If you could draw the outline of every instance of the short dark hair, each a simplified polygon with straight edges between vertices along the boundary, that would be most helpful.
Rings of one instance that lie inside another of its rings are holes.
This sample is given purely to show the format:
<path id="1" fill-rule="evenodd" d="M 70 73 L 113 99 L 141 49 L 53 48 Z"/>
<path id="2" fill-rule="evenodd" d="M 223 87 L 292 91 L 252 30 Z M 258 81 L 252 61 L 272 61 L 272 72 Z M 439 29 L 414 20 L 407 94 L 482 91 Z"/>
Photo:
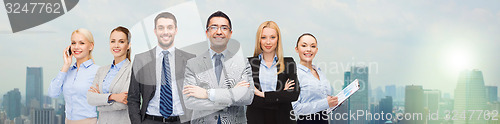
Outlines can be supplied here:
<path id="1" fill-rule="evenodd" d="M 156 25 L 158 20 L 161 18 L 172 19 L 174 22 L 175 27 L 177 27 L 177 22 L 176 18 L 172 13 L 168 12 L 163 12 L 161 13 L 156 16 L 154 21 L 155 25 L 155 29 L 156 29 Z"/>
<path id="2" fill-rule="evenodd" d="M 209 16 L 208 20 L 207 21 L 206 28 L 208 28 L 210 22 L 210 18 L 211 19 L 215 17 L 221 17 L 227 19 L 229 23 L 229 28 L 233 29 L 232 28 L 231 21 L 229 17 L 224 13 L 221 11 L 217 11 L 215 12 Z"/>
<path id="3" fill-rule="evenodd" d="M 317 40 L 313 34 L 309 33 L 305 33 L 300 36 L 299 37 L 296 43 L 296 47 L 298 47 L 298 44 L 300 40 L 303 36 L 310 36 L 314 38 L 317 44 Z"/>

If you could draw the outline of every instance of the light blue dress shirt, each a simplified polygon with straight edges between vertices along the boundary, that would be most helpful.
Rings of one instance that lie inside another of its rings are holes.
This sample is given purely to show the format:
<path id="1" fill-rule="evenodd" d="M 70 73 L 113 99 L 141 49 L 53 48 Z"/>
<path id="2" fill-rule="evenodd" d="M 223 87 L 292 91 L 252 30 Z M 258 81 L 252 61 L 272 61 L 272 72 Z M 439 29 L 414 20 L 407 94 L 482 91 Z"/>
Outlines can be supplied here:
<path id="1" fill-rule="evenodd" d="M 156 70 L 155 75 L 156 73 L 156 89 L 155 93 L 153 97 L 150 101 L 147 108 L 146 114 L 151 115 L 158 116 L 162 116 L 159 110 L 160 109 L 160 105 L 161 77 L 162 65 L 164 54 L 161 52 L 164 51 L 161 47 L 157 46 L 155 51 L 156 59 L 156 67 L 155 65 Z M 166 55 L 168 55 L 171 73 L 171 84 L 173 108 L 173 112 L 172 112 L 171 116 L 177 116 L 184 115 L 184 113 L 180 100 L 178 92 L 179 93 L 183 93 L 180 91 L 178 91 L 177 86 L 176 80 L 175 65 L 175 46 L 170 48 L 166 50 L 170 52 Z"/>
<path id="2" fill-rule="evenodd" d="M 267 67 L 266 63 L 262 57 L 263 57 L 262 53 L 258 56 L 261 61 L 260 62 L 259 76 L 259 80 L 262 91 L 262 92 L 275 91 L 276 91 L 277 81 L 277 66 L 276 66 L 278 58 L 275 54 L 271 67 Z"/>
<path id="3" fill-rule="evenodd" d="M 59 72 L 56 78 L 52 80 L 48 91 L 48 95 L 53 98 L 57 98 L 62 92 L 64 96 L 65 106 L 65 112 L 67 120 L 78 120 L 97 117 L 96 107 L 88 104 L 86 95 L 88 90 L 91 86 L 99 66 L 94 64 L 92 59 L 86 61 L 81 64 L 79 69 L 77 69 L 76 63 L 72 66 L 71 66 L 67 72 Z"/>
<path id="4" fill-rule="evenodd" d="M 114 78 L 117 74 L 122 66 L 124 62 L 125 61 L 129 61 L 126 59 L 124 60 L 119 63 L 115 65 L 113 60 L 113 64 L 111 64 L 111 67 L 103 81 L 103 85 L 102 89 L 103 93 L 110 93 L 110 86 Z"/>
<path id="5" fill-rule="evenodd" d="M 296 115 L 310 115 L 329 108 L 328 102 L 326 98 L 333 93 L 331 88 L 330 83 L 320 69 L 313 65 L 313 69 L 315 69 L 319 76 L 319 80 L 315 77 L 313 75 L 310 69 L 300 64 L 297 64 L 297 74 L 301 89 L 300 94 L 298 100 L 292 103 L 293 108 Z"/>

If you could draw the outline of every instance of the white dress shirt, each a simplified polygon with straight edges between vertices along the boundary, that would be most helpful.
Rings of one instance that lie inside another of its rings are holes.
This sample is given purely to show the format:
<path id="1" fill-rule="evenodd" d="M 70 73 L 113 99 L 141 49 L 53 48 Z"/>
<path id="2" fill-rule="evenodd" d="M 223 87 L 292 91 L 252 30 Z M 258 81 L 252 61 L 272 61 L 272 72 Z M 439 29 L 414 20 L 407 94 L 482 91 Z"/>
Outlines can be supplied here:
<path id="1" fill-rule="evenodd" d="M 161 82 L 161 78 L 162 64 L 164 55 L 163 55 L 162 51 L 164 51 L 161 47 L 157 46 L 156 49 L 155 56 L 156 54 L 156 91 L 153 97 L 150 101 L 147 109 L 146 114 L 151 115 L 158 116 L 162 116 L 160 112 L 160 96 Z M 171 87 L 172 93 L 173 107 L 173 111 L 171 115 L 172 116 L 179 116 L 184 114 L 184 113 L 180 100 L 177 87 L 176 79 L 175 66 L 175 47 L 170 48 L 166 50 L 169 51 L 168 56 L 171 74 Z"/>

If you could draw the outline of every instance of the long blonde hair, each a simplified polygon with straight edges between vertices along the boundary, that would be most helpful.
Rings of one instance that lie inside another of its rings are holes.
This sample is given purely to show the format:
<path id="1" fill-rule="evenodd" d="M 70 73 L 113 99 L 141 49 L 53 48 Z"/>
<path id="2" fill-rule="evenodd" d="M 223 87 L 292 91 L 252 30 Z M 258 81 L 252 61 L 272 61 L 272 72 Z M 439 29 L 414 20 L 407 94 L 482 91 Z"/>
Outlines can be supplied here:
<path id="1" fill-rule="evenodd" d="M 83 35 L 91 44 L 94 44 L 94 41 L 92 33 L 88 30 L 83 28 L 80 28 L 72 32 L 72 35 L 76 33 Z M 92 50 L 90 50 L 89 54 L 89 58 L 93 60 L 94 62 L 92 55 Z"/>
<path id="2" fill-rule="evenodd" d="M 268 28 L 275 29 L 278 35 L 278 41 L 277 46 L 275 50 L 278 60 L 277 65 L 279 65 L 279 69 L 277 73 L 278 74 L 284 71 L 285 67 L 284 62 L 283 47 L 282 49 L 281 35 L 280 30 L 278 26 L 275 22 L 271 21 L 265 21 L 267 22 L 263 22 L 259 27 L 257 31 L 256 38 L 256 42 L 254 53 L 254 57 L 256 57 L 260 54 L 261 54 L 263 50 L 262 50 L 260 41 L 263 29 L 266 28 Z"/>

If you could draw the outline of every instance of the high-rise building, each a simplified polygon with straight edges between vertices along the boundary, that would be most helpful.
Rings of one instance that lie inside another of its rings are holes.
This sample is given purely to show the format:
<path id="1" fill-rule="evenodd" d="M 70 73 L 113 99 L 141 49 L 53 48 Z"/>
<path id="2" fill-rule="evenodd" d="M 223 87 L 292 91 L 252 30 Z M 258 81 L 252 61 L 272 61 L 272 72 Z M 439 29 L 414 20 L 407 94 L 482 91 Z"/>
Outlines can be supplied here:
<path id="1" fill-rule="evenodd" d="M 433 90 L 425 89 L 424 92 L 424 107 L 426 111 L 424 112 L 426 113 L 424 116 L 427 122 L 427 124 L 439 124 L 440 122 L 438 117 L 432 118 L 428 118 L 430 117 L 428 114 L 438 113 L 440 100 L 441 98 L 441 91 L 437 90 Z"/>
<path id="2" fill-rule="evenodd" d="M 444 124 L 450 124 L 454 122 L 450 119 L 449 118 L 450 113 L 448 113 L 453 111 L 454 103 L 453 99 L 450 98 L 448 93 L 444 93 L 444 94 L 441 100 L 440 98 L 439 111 L 439 121 Z M 446 95 L 447 94 L 448 94 L 448 96 Z"/>
<path id="3" fill-rule="evenodd" d="M 421 124 L 425 123 L 424 118 L 425 120 L 424 113 L 425 112 L 424 105 L 424 92 L 422 86 L 412 85 L 407 85 L 405 89 L 405 113 L 410 113 L 412 116 L 413 117 L 409 120 L 403 120 L 404 124 Z"/>
<path id="4" fill-rule="evenodd" d="M 396 86 L 394 85 L 388 85 L 386 86 L 385 87 L 385 96 L 392 96 L 390 97 L 394 100 L 396 96 Z"/>
<path id="5" fill-rule="evenodd" d="M 379 86 L 377 87 L 372 90 L 374 92 L 370 92 L 371 96 L 370 99 L 373 99 L 369 101 L 371 102 L 369 103 L 374 103 L 378 104 L 379 100 L 385 97 L 386 95 L 387 94 L 383 91 L 381 86 Z"/>
<path id="6" fill-rule="evenodd" d="M 391 114 L 393 116 L 389 116 L 392 117 L 394 117 L 394 115 L 392 111 L 393 109 L 393 100 L 391 96 L 386 96 L 386 97 L 381 99 L 379 103 L 379 111 L 381 112 L 377 112 L 381 114 L 384 113 L 384 114 L 380 116 L 387 117 L 390 117 L 388 116 L 387 115 L 387 114 Z M 385 122 L 389 121 L 393 122 L 390 120 L 384 120 L 389 118 L 387 118 L 383 119 L 379 119 L 378 121 L 378 124 L 385 124 Z"/>
<path id="7" fill-rule="evenodd" d="M 59 104 L 55 105 L 57 106 L 55 110 L 56 115 L 58 115 L 57 118 L 58 118 L 57 120 L 57 124 L 65 124 L 65 117 L 66 119 L 65 114 L 65 104 Z"/>
<path id="8" fill-rule="evenodd" d="M 32 122 L 35 124 L 52 124 L 56 123 L 54 119 L 55 119 L 55 113 L 53 108 L 46 109 L 42 108 L 37 108 L 39 109 L 33 109 L 30 111 L 30 115 L 31 121 Z"/>
<path id="9" fill-rule="evenodd" d="M 487 122 L 483 119 L 471 119 L 467 118 L 472 115 L 475 110 L 486 110 L 487 106 L 487 100 L 484 82 L 482 71 L 476 69 L 472 70 L 466 70 L 461 72 L 458 78 L 458 82 L 455 90 L 454 99 L 454 110 L 460 112 L 464 111 L 466 119 L 458 119 L 454 121 L 454 124 L 483 124 Z"/>
<path id="10" fill-rule="evenodd" d="M 42 108 L 43 102 L 43 72 L 42 67 L 27 67 L 26 74 L 26 107 L 29 108 Z M 36 102 L 32 102 L 32 100 L 36 100 Z"/>
<path id="11" fill-rule="evenodd" d="M 20 117 L 21 113 L 21 96 L 20 92 L 18 88 L 14 88 L 16 89 L 10 91 L 6 94 L 3 96 L 4 104 L 5 105 L 3 105 L 7 114 L 7 116 L 10 120 L 14 120 L 14 118 L 19 117 Z"/>
<path id="12" fill-rule="evenodd" d="M 359 110 L 364 112 L 369 111 L 368 106 L 369 108 L 369 98 L 368 98 L 370 86 L 369 85 L 368 77 L 369 73 L 368 67 L 364 67 L 352 66 L 351 69 L 350 77 L 351 81 L 358 79 L 360 85 L 360 89 L 349 98 L 350 99 L 349 106 L 349 110 L 353 112 L 357 112 Z M 358 120 L 350 120 L 349 123 L 352 124 L 365 124 L 369 122 L 365 119 L 360 119 Z"/>
<path id="13" fill-rule="evenodd" d="M 486 91 L 488 102 L 497 102 L 498 100 L 498 87 L 496 86 L 486 86 Z"/>
<path id="14" fill-rule="evenodd" d="M 333 117 L 338 113 L 342 115 L 344 113 L 350 114 L 349 113 L 349 99 L 347 99 L 339 106 L 336 109 L 332 114 L 333 114 L 332 117 Z M 350 72 L 348 71 L 344 73 L 344 83 L 342 89 L 343 89 L 348 86 L 351 82 L 350 77 Z M 345 119 L 340 118 L 336 119 L 335 118 L 329 122 L 336 124 L 349 124 L 349 118 Z"/>

